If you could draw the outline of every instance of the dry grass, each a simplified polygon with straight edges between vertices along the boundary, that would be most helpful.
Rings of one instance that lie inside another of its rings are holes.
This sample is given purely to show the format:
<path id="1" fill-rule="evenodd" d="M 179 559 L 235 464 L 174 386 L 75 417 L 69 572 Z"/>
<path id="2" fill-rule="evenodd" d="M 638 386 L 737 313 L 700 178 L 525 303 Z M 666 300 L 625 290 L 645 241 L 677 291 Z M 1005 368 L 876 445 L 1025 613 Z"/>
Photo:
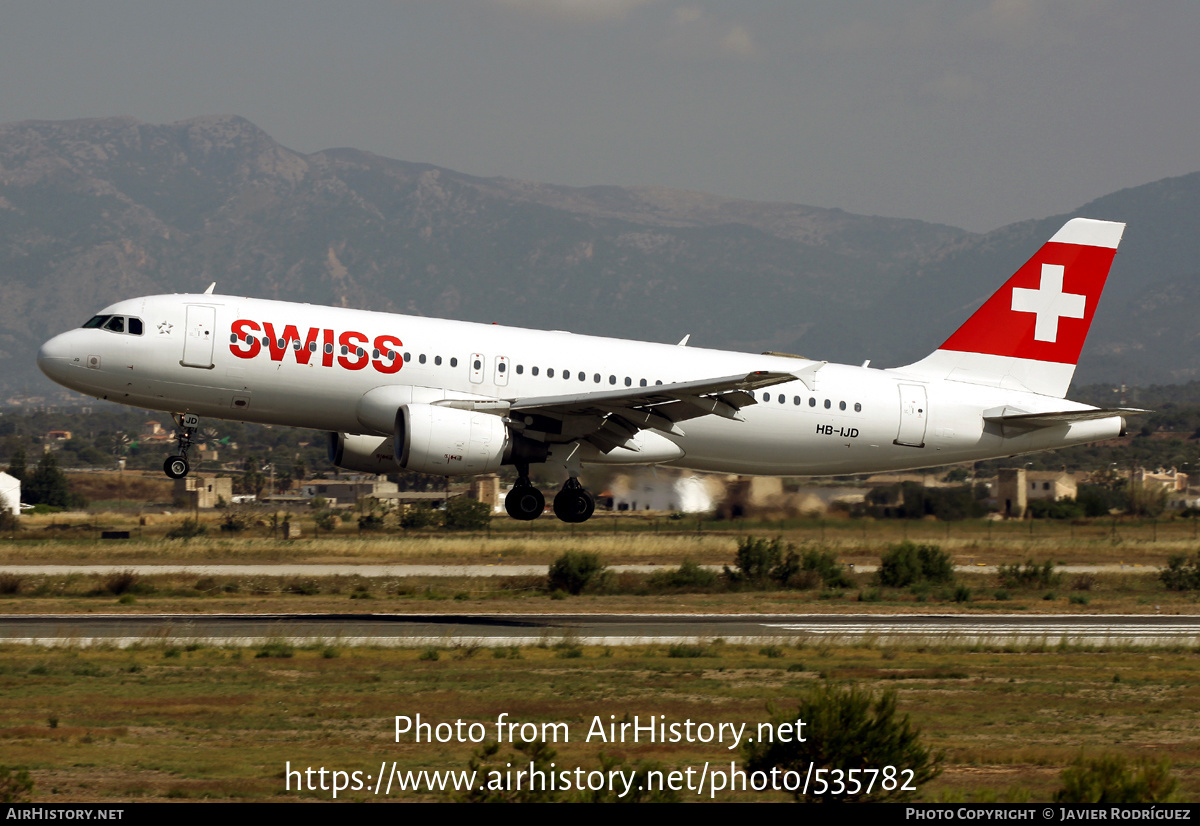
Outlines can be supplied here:
<path id="1" fill-rule="evenodd" d="M 923 729 L 928 743 L 946 753 L 945 773 L 921 792 L 922 800 L 1049 801 L 1060 770 L 1082 750 L 1171 758 L 1188 800 L 1200 793 L 1200 749 L 1193 736 L 1200 719 L 1200 655 L 1189 649 L 1119 651 L 1023 648 L 995 651 L 897 648 L 877 645 L 781 647 L 776 652 L 705 641 L 703 658 L 671 657 L 668 645 L 612 650 L 579 645 L 580 657 L 565 658 L 552 639 L 547 646 L 463 653 L 444 648 L 435 660 L 416 650 L 342 649 L 333 642 L 294 651 L 292 658 L 256 657 L 254 650 L 151 644 L 135 650 L 45 650 L 10 646 L 0 650 L 0 742 L 7 763 L 31 767 L 37 802 L 161 800 L 177 798 L 280 800 L 298 797 L 284 792 L 284 763 L 374 772 L 382 761 L 396 761 L 401 769 L 464 769 L 472 744 L 419 744 L 394 737 L 394 716 L 420 714 L 426 720 L 493 723 L 502 711 L 518 721 L 569 723 L 572 741 L 556 745 L 558 766 L 595 768 L 601 751 L 631 759 L 655 759 L 671 769 L 726 764 L 740 755 L 717 744 L 605 744 L 583 741 L 592 717 L 665 715 L 667 719 L 754 724 L 767 718 L 767 702 L 786 708 L 792 698 L 822 678 L 899 691 L 899 706 Z M 750 793 L 731 798 L 765 800 L 783 797 Z M 401 799 L 441 799 L 436 793 L 418 793 Z M 304 792 L 303 796 L 328 800 L 329 794 Z"/>
<path id="2" fill-rule="evenodd" d="M 547 564 L 568 549 L 598 552 L 608 564 L 653 563 L 678 564 L 686 559 L 707 564 L 729 563 L 739 538 L 746 535 L 781 536 L 791 543 L 820 545 L 848 563 L 874 564 L 888 546 L 907 539 L 938 544 L 960 565 L 990 565 L 1050 559 L 1062 564 L 1107 564 L 1158 568 L 1173 554 L 1192 554 L 1200 544 L 1196 522 L 1180 519 L 1160 523 L 1100 520 L 1086 524 L 1054 523 L 997 523 L 876 522 L 869 520 L 790 520 L 782 523 L 702 522 L 635 515 L 602 515 L 581 526 L 570 526 L 547 518 L 524 524 L 498 516 L 486 533 L 398 532 L 387 534 L 360 533 L 353 519 L 330 534 L 315 535 L 310 513 L 298 512 L 292 518 L 302 528 L 303 538 L 287 542 L 272 538 L 267 511 L 247 511 L 251 527 L 239 534 L 222 533 L 223 510 L 199 513 L 207 535 L 184 542 L 164 537 L 192 513 L 169 512 L 52 514 L 22 517 L 22 531 L 0 537 L 0 564 L 38 562 L 49 564 L 140 561 L 165 563 L 290 561 L 329 564 L 474 564 L 491 562 Z M 130 530 L 132 539 L 122 542 L 100 542 L 101 530 Z"/>

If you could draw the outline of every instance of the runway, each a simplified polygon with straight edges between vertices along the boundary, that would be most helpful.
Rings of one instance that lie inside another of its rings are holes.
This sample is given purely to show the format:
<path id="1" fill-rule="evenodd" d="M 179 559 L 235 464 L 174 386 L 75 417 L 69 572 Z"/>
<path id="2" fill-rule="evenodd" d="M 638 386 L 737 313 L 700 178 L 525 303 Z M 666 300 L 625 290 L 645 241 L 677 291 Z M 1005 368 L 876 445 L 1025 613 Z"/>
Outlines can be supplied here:
<path id="1" fill-rule="evenodd" d="M 250 646 L 280 640 L 296 644 L 329 643 L 348 646 L 444 647 L 555 644 L 565 640 L 581 644 L 614 646 L 708 642 L 718 639 L 734 644 L 820 642 L 854 643 L 868 641 L 900 645 L 940 645 L 1155 646 L 1200 644 L 1200 616 L 1017 615 L 717 614 L 288 614 L 256 615 L 232 614 L 124 614 L 0 615 L 0 643 L 64 646 L 200 643 L 216 645 Z"/>

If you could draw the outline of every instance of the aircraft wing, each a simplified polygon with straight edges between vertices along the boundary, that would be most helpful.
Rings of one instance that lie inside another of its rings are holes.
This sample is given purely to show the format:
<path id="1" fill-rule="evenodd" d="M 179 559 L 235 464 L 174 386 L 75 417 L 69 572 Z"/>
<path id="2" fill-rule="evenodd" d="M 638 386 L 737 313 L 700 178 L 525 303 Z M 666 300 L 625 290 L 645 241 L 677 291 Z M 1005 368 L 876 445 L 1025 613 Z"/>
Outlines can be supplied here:
<path id="1" fill-rule="evenodd" d="M 757 402 L 751 390 L 797 380 L 795 373 L 759 371 L 751 373 L 702 380 L 554 396 L 517 398 L 508 404 L 509 423 L 530 432 L 544 434 L 549 442 L 584 438 L 606 452 L 624 445 L 641 429 L 653 429 L 677 435 L 684 435 L 677 423 L 705 415 L 716 415 L 740 421 L 739 409 Z"/>

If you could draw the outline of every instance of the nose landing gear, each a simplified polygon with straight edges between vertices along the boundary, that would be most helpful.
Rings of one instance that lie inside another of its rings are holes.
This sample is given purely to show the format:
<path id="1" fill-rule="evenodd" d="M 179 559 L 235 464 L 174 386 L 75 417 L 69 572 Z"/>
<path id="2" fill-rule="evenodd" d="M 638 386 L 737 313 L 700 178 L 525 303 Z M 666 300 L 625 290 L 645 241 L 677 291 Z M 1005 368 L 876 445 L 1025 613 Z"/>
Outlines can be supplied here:
<path id="1" fill-rule="evenodd" d="M 176 435 L 178 453 L 165 461 L 163 467 L 165 474 L 172 479 L 179 479 L 188 475 L 190 468 L 187 457 L 190 448 L 199 423 L 199 417 L 194 414 L 185 414 L 175 417 L 177 426 Z"/>

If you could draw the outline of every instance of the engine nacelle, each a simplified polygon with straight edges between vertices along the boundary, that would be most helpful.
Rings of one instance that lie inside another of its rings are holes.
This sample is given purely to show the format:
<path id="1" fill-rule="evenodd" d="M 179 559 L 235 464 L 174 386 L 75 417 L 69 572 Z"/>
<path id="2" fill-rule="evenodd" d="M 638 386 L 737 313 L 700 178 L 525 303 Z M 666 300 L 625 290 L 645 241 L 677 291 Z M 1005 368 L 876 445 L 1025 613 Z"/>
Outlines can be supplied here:
<path id="1" fill-rule="evenodd" d="M 494 472 L 507 463 L 545 461 L 547 449 L 544 445 L 514 434 L 500 417 L 492 414 L 425 404 L 407 404 L 400 407 L 395 420 L 394 449 L 396 462 L 406 470 L 439 475 L 473 475 Z"/>
<path id="2" fill-rule="evenodd" d="M 397 473 L 403 470 L 396 461 L 392 437 L 336 433 L 329 434 L 329 461 L 337 467 L 349 470 L 377 474 Z"/>

